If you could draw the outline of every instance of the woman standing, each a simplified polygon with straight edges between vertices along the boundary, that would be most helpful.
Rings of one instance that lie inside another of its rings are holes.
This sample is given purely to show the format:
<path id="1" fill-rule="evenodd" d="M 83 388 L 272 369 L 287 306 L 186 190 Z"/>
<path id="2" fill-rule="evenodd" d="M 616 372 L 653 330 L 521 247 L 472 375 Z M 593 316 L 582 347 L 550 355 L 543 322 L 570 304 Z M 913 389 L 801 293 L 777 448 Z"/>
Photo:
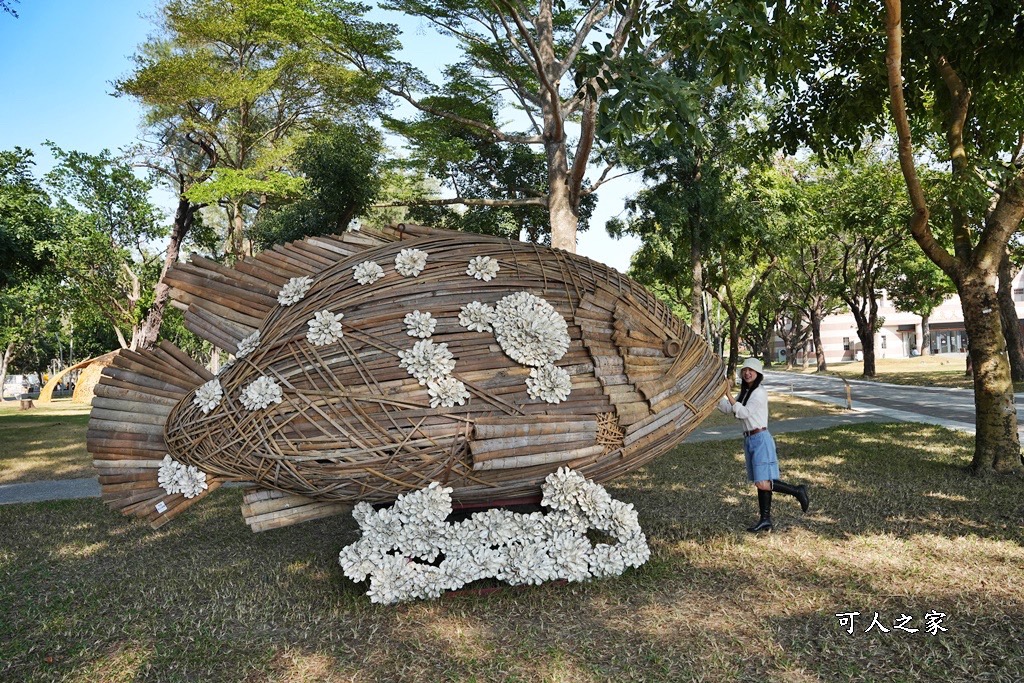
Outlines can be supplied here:
<path id="1" fill-rule="evenodd" d="M 804 513 L 809 508 L 809 500 L 806 485 L 793 486 L 779 479 L 779 470 L 775 442 L 767 428 L 768 420 L 768 399 L 766 390 L 761 385 L 763 378 L 763 364 L 755 358 L 748 358 L 740 369 L 741 387 L 738 397 L 733 398 L 727 389 L 718 406 L 722 412 L 732 414 L 744 424 L 744 451 L 748 480 L 754 483 L 757 490 L 760 516 L 759 521 L 747 530 L 753 532 L 771 531 L 772 527 L 771 512 L 772 494 L 774 490 L 796 497 Z"/>

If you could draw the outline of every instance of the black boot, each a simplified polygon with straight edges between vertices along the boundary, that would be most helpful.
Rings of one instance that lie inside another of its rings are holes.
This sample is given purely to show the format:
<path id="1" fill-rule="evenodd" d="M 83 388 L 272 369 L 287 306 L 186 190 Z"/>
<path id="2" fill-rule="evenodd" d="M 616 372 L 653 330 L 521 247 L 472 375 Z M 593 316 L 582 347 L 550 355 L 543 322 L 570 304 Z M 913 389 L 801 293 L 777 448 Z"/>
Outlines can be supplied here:
<path id="1" fill-rule="evenodd" d="M 806 485 L 795 486 L 777 479 L 772 481 L 772 486 L 773 490 L 796 497 L 799 502 L 803 512 L 806 513 L 809 507 L 809 498 Z"/>
<path id="2" fill-rule="evenodd" d="M 772 531 L 771 509 L 772 491 L 768 490 L 757 489 L 760 518 L 758 523 L 747 529 L 750 532 Z"/>

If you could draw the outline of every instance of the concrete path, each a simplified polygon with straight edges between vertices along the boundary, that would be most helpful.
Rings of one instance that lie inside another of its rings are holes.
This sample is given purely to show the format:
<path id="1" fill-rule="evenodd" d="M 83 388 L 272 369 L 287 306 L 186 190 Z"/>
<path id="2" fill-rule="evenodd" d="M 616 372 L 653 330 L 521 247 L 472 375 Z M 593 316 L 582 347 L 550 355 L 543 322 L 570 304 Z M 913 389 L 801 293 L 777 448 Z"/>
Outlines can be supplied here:
<path id="1" fill-rule="evenodd" d="M 892 421 L 913 421 L 939 425 L 952 429 L 974 432 L 974 414 L 973 393 L 966 389 L 948 389 L 906 386 L 851 380 L 853 411 L 838 415 L 793 419 L 769 423 L 774 434 L 829 428 L 840 425 Z M 86 478 L 0 485 L 0 504 L 9 504 L 100 497 L 100 488 L 96 478 Z M 846 406 L 845 384 L 837 377 L 766 371 L 765 385 L 771 392 L 788 393 L 812 400 Z M 740 427 L 731 426 L 697 429 L 683 442 L 688 443 L 741 438 Z M 1024 405 L 1024 394 L 1018 394 L 1017 405 Z"/>
<path id="2" fill-rule="evenodd" d="M 90 498 L 96 498 L 100 496 L 100 486 L 96 477 L 74 479 L 41 481 L 17 484 L 0 485 L 0 504 L 8 504 L 38 502 L 50 500 L 56 500 Z"/>

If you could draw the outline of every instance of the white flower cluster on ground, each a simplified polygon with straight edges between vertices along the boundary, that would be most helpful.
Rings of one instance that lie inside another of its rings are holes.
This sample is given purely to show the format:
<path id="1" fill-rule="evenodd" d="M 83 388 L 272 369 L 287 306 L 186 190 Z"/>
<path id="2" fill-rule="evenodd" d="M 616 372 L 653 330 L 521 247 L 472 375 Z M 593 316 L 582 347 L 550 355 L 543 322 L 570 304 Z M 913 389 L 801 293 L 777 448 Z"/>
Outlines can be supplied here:
<path id="1" fill-rule="evenodd" d="M 249 384 L 241 393 L 240 400 L 245 407 L 252 411 L 263 409 L 273 403 L 281 403 L 283 399 L 283 394 L 279 385 L 269 377 L 261 376 Z"/>
<path id="2" fill-rule="evenodd" d="M 322 346 L 334 343 L 343 337 L 342 324 L 343 313 L 334 314 L 327 310 L 317 312 L 307 323 L 308 329 L 306 336 L 307 340 L 314 346 Z"/>
<path id="3" fill-rule="evenodd" d="M 433 333 L 437 324 L 437 320 L 431 316 L 430 312 L 421 312 L 417 309 L 405 316 L 403 321 L 409 336 L 425 339 L 429 338 Z"/>
<path id="4" fill-rule="evenodd" d="M 384 272 L 381 266 L 375 262 L 371 261 L 365 261 L 353 267 L 354 273 L 354 278 L 359 284 L 364 285 L 371 284 L 384 277 Z"/>
<path id="5" fill-rule="evenodd" d="M 478 301 L 473 301 L 461 308 L 459 316 L 459 322 L 461 326 L 472 331 L 481 332 L 493 332 L 492 324 L 494 323 L 495 312 L 493 307 Z"/>
<path id="6" fill-rule="evenodd" d="M 613 499 L 604 488 L 563 467 L 545 479 L 543 504 L 552 510 L 546 513 L 519 514 L 496 508 L 474 514 L 460 523 L 445 522 L 451 511 L 451 489 L 432 482 L 429 487 L 400 497 L 392 507 L 375 511 L 369 503 L 358 503 L 352 513 L 362 532 L 361 539 L 343 549 L 338 559 L 346 576 L 356 582 L 371 580 L 368 594 L 372 602 L 388 604 L 437 596 L 479 579 L 496 578 L 514 585 L 537 584 L 556 579 L 579 581 L 621 574 L 628 567 L 638 567 L 649 559 L 650 552 L 633 506 Z M 599 530 L 617 539 L 615 544 L 592 543 L 585 534 L 590 528 Z"/>
<path id="7" fill-rule="evenodd" d="M 416 378 L 420 385 L 426 385 L 430 382 L 435 382 L 450 375 L 455 366 L 455 362 L 452 353 L 448 350 L 446 342 L 437 344 L 430 340 L 422 340 L 415 343 L 411 350 L 399 352 L 400 361 L 400 367 L 406 369 L 410 375 Z"/>
<path id="8" fill-rule="evenodd" d="M 570 341 L 566 321 L 547 301 L 528 292 L 522 291 L 502 298 L 496 303 L 493 326 L 496 338 L 502 350 L 514 360 L 524 365 L 536 367 L 547 365 L 561 358 L 567 350 Z"/>
<path id="9" fill-rule="evenodd" d="M 395 263 L 396 271 L 401 275 L 407 277 L 414 277 L 419 275 L 425 267 L 428 255 L 425 251 L 413 248 L 402 249 L 395 259 Z"/>
<path id="10" fill-rule="evenodd" d="M 500 269 L 498 261 L 488 256 L 477 256 L 472 258 L 469 262 L 466 274 L 484 282 L 488 282 L 496 276 Z"/>
<path id="11" fill-rule="evenodd" d="M 214 409 L 221 403 L 223 396 L 223 391 L 222 387 L 216 378 L 205 383 L 196 389 L 195 395 L 193 399 L 193 404 L 199 407 L 204 414 L 207 414 Z"/>
<path id="12" fill-rule="evenodd" d="M 302 299 L 311 287 L 313 280 L 311 276 L 304 276 L 300 277 L 293 277 L 283 286 L 278 295 L 278 302 L 283 306 L 290 306 L 296 303 Z"/>
<path id="13" fill-rule="evenodd" d="M 174 460 L 170 455 L 166 455 L 161 462 L 158 472 L 158 484 L 169 494 L 182 494 L 186 498 L 193 498 L 208 488 L 206 481 L 206 474 L 193 465 L 185 465 Z"/>
<path id="14" fill-rule="evenodd" d="M 571 391 L 571 378 L 567 371 L 551 364 L 532 369 L 529 377 L 526 381 L 528 392 L 531 398 L 539 398 L 549 403 L 556 404 L 567 399 Z"/>
<path id="15" fill-rule="evenodd" d="M 252 353 L 257 347 L 260 341 L 260 332 L 257 330 L 239 342 L 235 355 L 236 358 L 242 358 Z"/>

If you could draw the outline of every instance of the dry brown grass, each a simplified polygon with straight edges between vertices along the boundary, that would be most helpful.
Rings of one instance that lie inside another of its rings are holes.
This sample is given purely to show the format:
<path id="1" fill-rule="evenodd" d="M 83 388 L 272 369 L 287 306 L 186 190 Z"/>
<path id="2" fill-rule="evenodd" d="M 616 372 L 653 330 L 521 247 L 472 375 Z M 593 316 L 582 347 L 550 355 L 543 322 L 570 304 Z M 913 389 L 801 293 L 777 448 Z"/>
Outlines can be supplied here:
<path id="1" fill-rule="evenodd" d="M 19 483 L 52 479 L 65 479 L 96 476 L 86 449 L 85 438 L 90 406 L 71 403 L 69 398 L 45 403 L 35 402 L 35 408 L 25 411 L 19 410 L 19 402 L 0 402 L 0 484 Z"/>
<path id="2" fill-rule="evenodd" d="M 802 516 L 794 500 L 776 502 L 777 533 L 758 537 L 742 531 L 755 515 L 754 495 L 743 477 L 739 440 L 687 445 L 610 485 L 613 496 L 635 504 L 653 550 L 649 563 L 614 580 L 513 589 L 482 598 L 469 595 L 392 607 L 371 606 L 362 587 L 345 580 L 335 562 L 339 549 L 357 538 L 352 519 L 340 517 L 253 536 L 238 516 L 239 490 L 220 490 L 160 532 L 107 511 L 96 500 L 0 507 L 0 680 L 7 681 L 747 681 L 1019 681 L 1024 625 L 1024 514 L 1020 479 L 975 479 L 964 473 L 972 452 L 971 437 L 930 426 L 886 423 L 778 436 L 784 478 L 813 484 L 812 511 Z M 888 627 L 903 612 L 919 627 L 930 609 L 947 613 L 945 634 L 863 632 L 876 610 Z M 840 627 L 836 612 L 861 611 L 853 636 Z"/>

